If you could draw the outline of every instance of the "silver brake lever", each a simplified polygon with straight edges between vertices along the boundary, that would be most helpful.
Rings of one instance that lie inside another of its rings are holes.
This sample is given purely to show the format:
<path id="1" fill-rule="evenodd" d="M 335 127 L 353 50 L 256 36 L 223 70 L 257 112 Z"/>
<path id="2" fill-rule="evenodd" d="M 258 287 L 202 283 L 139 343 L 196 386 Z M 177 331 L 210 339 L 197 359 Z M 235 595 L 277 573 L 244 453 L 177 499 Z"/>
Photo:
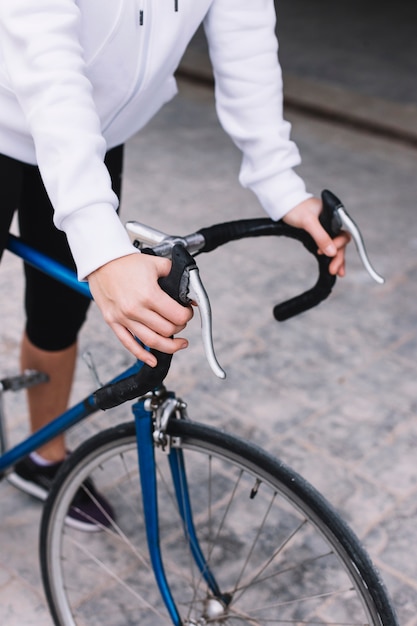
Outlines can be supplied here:
<path id="1" fill-rule="evenodd" d="M 212 328 L 212 319 L 210 302 L 206 291 L 202 283 L 197 266 L 189 270 L 189 296 L 198 306 L 201 324 L 201 330 L 203 345 L 208 363 L 213 372 L 219 379 L 226 379 L 226 374 L 219 364 L 215 354 L 213 341 Z"/>
<path id="2" fill-rule="evenodd" d="M 186 276 L 187 282 L 187 298 L 196 303 L 199 311 L 203 346 L 208 363 L 214 374 L 221 379 L 225 378 L 226 374 L 218 362 L 215 353 L 212 332 L 212 319 L 210 302 L 206 291 L 202 283 L 197 266 L 187 268 Z M 176 244 L 180 244 L 191 254 L 197 252 L 204 243 L 204 237 L 198 233 L 194 233 L 184 238 L 171 236 L 137 221 L 129 221 L 126 225 L 128 231 L 133 235 L 138 237 L 137 241 L 139 249 L 148 246 L 152 247 L 155 253 L 166 258 L 172 258 L 172 249 Z"/>
<path id="3" fill-rule="evenodd" d="M 357 249 L 360 258 L 364 267 L 373 280 L 380 284 L 384 284 L 385 280 L 381 275 L 376 272 L 370 262 L 360 230 L 355 223 L 342 206 L 341 206 L 336 209 L 337 216 L 340 221 L 340 228 L 348 232 L 352 237 Z"/>

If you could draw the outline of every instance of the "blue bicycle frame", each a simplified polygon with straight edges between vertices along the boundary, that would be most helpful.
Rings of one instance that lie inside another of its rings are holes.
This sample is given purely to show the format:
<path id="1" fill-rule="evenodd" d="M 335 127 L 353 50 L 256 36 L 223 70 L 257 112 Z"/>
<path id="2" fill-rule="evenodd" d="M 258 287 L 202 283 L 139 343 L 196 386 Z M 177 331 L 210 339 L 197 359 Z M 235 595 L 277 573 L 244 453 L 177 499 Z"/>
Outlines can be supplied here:
<path id="1" fill-rule="evenodd" d="M 137 444 L 142 495 L 148 547 L 156 581 L 172 621 L 177 626 L 181 626 L 182 622 L 170 590 L 163 565 L 159 542 L 156 470 L 152 434 L 152 413 L 146 410 L 144 400 L 134 403 L 132 408 L 135 420 L 137 436 Z M 98 411 L 93 393 L 38 431 L 0 456 L 0 477 L 14 464 L 55 437 L 94 413 Z M 195 533 L 187 487 L 186 474 L 181 451 L 173 449 L 170 453 L 170 466 L 179 509 L 184 525 L 184 531 L 196 563 L 215 596 L 223 598 L 200 547 Z M 13 235 L 9 235 L 7 249 L 32 266 L 87 297 L 92 297 L 87 283 L 80 282 L 73 271 L 32 248 Z M 110 382 L 115 382 L 138 372 L 144 364 L 138 361 Z"/>
<path id="2" fill-rule="evenodd" d="M 76 424 L 97 411 L 92 394 L 47 425 L 5 453 L 0 458 L 0 475 L 7 469 L 21 459 Z M 74 272 L 40 252 L 35 250 L 13 235 L 9 235 L 7 249 L 34 267 L 85 296 L 91 298 L 91 293 L 87 283 L 83 283 L 78 280 Z M 137 361 L 134 365 L 117 377 L 114 382 L 137 372 L 143 366 L 142 362 Z"/>

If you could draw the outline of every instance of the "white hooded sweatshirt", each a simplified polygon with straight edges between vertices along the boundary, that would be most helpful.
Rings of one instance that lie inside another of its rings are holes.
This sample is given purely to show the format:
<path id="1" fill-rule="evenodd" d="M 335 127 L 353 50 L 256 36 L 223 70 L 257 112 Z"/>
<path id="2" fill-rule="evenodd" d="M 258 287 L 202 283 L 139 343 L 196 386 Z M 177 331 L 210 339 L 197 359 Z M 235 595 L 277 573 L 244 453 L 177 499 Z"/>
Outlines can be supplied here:
<path id="1" fill-rule="evenodd" d="M 81 280 L 107 262 L 135 251 L 115 211 L 117 204 L 103 160 L 107 150 L 126 141 L 146 124 L 164 104 L 176 94 L 176 83 L 173 75 L 190 40 L 200 24 L 204 23 L 215 79 L 216 107 L 221 124 L 243 153 L 240 183 L 253 191 L 268 214 L 274 219 L 279 219 L 308 196 L 303 182 L 292 168 L 300 163 L 299 151 L 289 137 L 290 125 L 283 120 L 281 71 L 278 61 L 273 0 L 0 0 L 0 153 L 38 166 L 55 211 L 54 224 L 66 233 Z"/>

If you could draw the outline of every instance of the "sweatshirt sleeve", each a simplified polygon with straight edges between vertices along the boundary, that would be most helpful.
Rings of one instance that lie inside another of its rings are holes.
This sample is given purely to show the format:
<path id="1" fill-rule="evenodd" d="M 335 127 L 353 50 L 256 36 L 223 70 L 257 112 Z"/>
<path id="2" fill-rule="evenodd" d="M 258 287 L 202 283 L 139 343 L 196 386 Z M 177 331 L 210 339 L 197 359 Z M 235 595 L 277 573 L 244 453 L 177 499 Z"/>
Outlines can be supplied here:
<path id="1" fill-rule="evenodd" d="M 290 124 L 283 119 L 283 97 L 282 74 L 278 59 L 278 43 L 275 33 L 276 18 L 273 0 L 214 0 L 204 24 L 215 78 L 216 107 L 220 122 L 243 154 L 240 176 L 240 183 L 254 192 L 265 210 L 274 219 L 279 219 L 299 203 L 312 196 L 306 192 L 304 181 L 293 170 L 301 161 L 297 147 L 290 139 Z"/>
<path id="2" fill-rule="evenodd" d="M 13 89 L 24 115 L 35 146 L 37 162 L 47 191 L 55 211 L 54 218 L 55 225 L 66 233 L 77 267 L 79 279 L 83 279 L 95 269 L 115 258 L 136 252 L 116 212 L 118 200 L 111 188 L 110 177 L 104 163 L 106 148 L 93 98 L 93 89 L 86 75 L 82 48 L 79 40 L 80 18 L 76 0 L 0 0 L 0 45 Z"/>

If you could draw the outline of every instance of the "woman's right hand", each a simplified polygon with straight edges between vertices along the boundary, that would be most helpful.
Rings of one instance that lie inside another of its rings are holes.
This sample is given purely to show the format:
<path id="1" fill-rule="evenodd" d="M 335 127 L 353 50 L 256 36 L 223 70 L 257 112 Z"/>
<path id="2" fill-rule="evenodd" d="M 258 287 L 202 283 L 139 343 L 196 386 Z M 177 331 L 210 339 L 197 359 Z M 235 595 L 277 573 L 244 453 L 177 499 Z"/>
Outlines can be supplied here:
<path id="1" fill-rule="evenodd" d="M 193 315 L 192 306 L 185 307 L 177 303 L 160 288 L 158 279 L 169 274 L 171 264 L 169 260 L 159 257 L 136 253 L 113 260 L 94 271 L 88 277 L 91 293 L 105 320 L 126 349 L 130 351 L 134 356 L 152 367 L 156 365 L 156 358 L 136 341 L 135 336 L 148 347 L 170 354 L 187 347 L 189 342 L 183 337 L 172 337 L 182 331 Z"/>

